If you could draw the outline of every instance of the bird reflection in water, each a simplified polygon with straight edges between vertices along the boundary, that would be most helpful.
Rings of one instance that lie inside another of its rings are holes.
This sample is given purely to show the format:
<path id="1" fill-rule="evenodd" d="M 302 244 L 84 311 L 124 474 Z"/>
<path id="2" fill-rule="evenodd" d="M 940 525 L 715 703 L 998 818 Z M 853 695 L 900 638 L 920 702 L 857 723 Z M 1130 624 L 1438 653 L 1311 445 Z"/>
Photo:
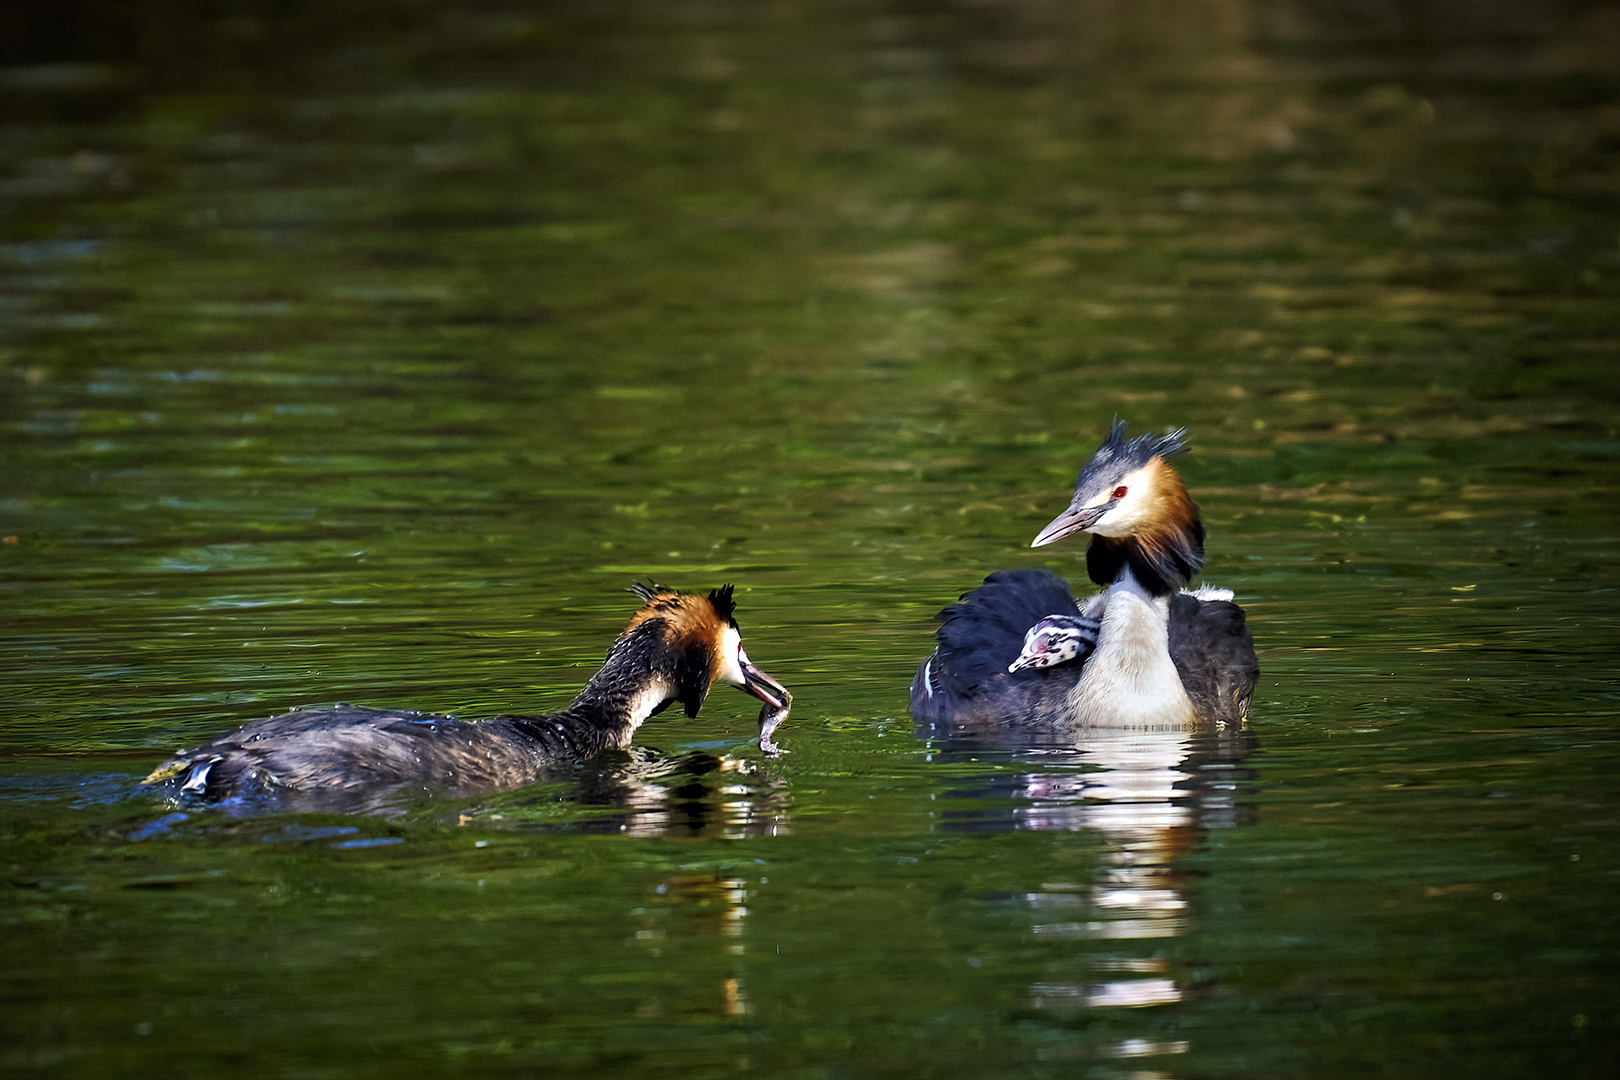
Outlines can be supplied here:
<path id="1" fill-rule="evenodd" d="M 670 933 L 661 924 L 670 921 L 669 916 L 682 916 L 682 935 L 717 935 L 731 939 L 725 950 L 730 957 L 741 957 L 748 952 L 743 938 L 748 911 L 747 882 L 721 872 L 711 875 L 673 875 L 657 881 L 645 903 L 634 914 L 651 925 L 635 930 L 635 940 L 654 958 L 662 958 Z M 753 1011 L 739 966 L 734 968 L 715 985 L 706 1005 L 700 991 L 698 1007 L 735 1017 L 749 1015 Z M 660 1016 L 665 1008 L 661 999 L 654 999 L 643 1004 L 638 1011 L 641 1016 Z M 693 1008 L 693 985 L 684 985 L 680 997 L 682 1010 Z"/>
<path id="2" fill-rule="evenodd" d="M 942 764 L 1003 761 L 1028 770 L 977 779 L 949 793 L 974 807 L 944 816 L 945 829 L 1089 831 L 1101 839 L 1103 848 L 1097 869 L 1085 880 L 1047 880 L 1020 898 L 1032 915 L 1034 938 L 1049 943 L 1094 943 L 1082 958 L 1084 978 L 1042 981 L 1028 988 L 1031 1007 L 1050 1010 L 1155 1006 L 1177 1003 L 1196 988 L 1193 978 L 1158 949 L 1128 947 L 1127 943 L 1182 937 L 1190 931 L 1191 913 L 1185 888 L 1192 875 L 1176 863 L 1201 845 L 1210 830 L 1248 824 L 1253 812 L 1236 800 L 1239 788 L 1254 775 L 1241 763 L 1257 749 L 1253 735 L 1243 728 L 1191 727 L 1153 730 L 1087 729 L 954 730 L 939 722 L 922 721 L 917 732 L 935 748 L 934 760 Z M 1187 1044 L 1128 1040 L 1103 1050 L 1108 1056 L 1131 1057 L 1184 1052 Z"/>
<path id="3" fill-rule="evenodd" d="M 693 753 L 670 762 L 674 769 L 612 776 L 600 774 L 595 784 L 580 788 L 579 801 L 592 806 L 622 808 L 623 813 L 610 813 L 602 823 L 628 835 L 646 838 L 677 835 L 738 839 L 786 835 L 789 831 L 788 786 L 764 764 L 744 758 Z"/>
<path id="4" fill-rule="evenodd" d="M 788 835 L 790 798 L 787 785 L 768 759 L 694 752 L 676 757 L 645 747 L 633 747 L 599 760 L 596 767 L 563 784 L 542 785 L 458 810 L 456 824 L 581 833 L 613 833 L 645 838 L 674 836 L 737 839 Z"/>

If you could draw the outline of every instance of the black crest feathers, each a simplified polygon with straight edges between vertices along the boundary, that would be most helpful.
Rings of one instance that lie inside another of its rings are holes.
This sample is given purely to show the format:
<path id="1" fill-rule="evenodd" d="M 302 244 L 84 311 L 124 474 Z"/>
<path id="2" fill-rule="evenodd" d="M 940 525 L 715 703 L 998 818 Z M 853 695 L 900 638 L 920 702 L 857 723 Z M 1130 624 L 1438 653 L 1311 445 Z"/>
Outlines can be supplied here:
<path id="1" fill-rule="evenodd" d="M 710 592 L 708 598 L 715 610 L 717 616 L 721 619 L 735 625 L 735 615 L 734 584 L 725 584 Z"/>
<path id="2" fill-rule="evenodd" d="M 651 601 L 657 597 L 672 594 L 674 590 L 650 581 L 644 582 L 632 582 L 628 590 L 634 593 L 645 603 Z"/>
<path id="3" fill-rule="evenodd" d="M 735 626 L 735 615 L 734 584 L 726 584 L 709 592 L 707 598 L 717 618 L 722 622 Z M 693 597 L 697 594 L 683 594 L 674 589 L 649 581 L 647 582 L 633 582 L 629 588 L 645 604 L 660 600 L 675 600 L 684 595 Z"/>
<path id="4" fill-rule="evenodd" d="M 1077 489 L 1084 490 L 1110 483 L 1115 478 L 1144 465 L 1156 457 L 1166 459 L 1184 452 L 1188 448 L 1186 429 L 1173 429 L 1160 436 L 1147 434 L 1127 439 L 1128 427 L 1125 421 L 1115 419 L 1108 436 L 1082 469 L 1077 482 Z"/>

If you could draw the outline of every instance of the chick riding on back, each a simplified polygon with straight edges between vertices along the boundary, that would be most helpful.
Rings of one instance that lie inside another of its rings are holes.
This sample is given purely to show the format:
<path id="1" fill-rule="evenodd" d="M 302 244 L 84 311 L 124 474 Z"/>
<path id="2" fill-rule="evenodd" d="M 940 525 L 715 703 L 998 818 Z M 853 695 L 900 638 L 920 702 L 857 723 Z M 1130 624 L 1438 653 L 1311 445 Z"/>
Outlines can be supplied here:
<path id="1" fill-rule="evenodd" d="M 1061 579 L 1045 570 L 1000 571 L 941 613 L 936 650 L 921 666 L 911 687 L 912 712 L 921 718 L 953 724 L 1055 722 L 1095 726 L 1184 726 L 1200 721 L 1242 723 L 1258 676 L 1258 664 L 1242 610 L 1225 589 L 1183 590 L 1203 566 L 1205 533 L 1199 514 L 1170 458 L 1185 450 L 1185 431 L 1126 439 L 1126 425 L 1120 421 L 1081 471 L 1070 506 L 1039 533 L 1030 546 L 1043 546 L 1081 531 L 1093 534 L 1086 561 L 1090 578 L 1107 589 L 1078 605 Z"/>

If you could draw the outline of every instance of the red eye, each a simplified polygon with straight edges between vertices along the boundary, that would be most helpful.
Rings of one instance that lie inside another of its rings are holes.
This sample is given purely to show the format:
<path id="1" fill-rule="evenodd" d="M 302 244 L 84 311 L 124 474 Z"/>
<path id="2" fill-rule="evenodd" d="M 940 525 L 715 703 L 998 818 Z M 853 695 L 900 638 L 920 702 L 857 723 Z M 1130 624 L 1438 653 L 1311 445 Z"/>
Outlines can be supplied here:
<path id="1" fill-rule="evenodd" d="M 1122 485 L 1114 489 L 1112 493 L 1112 499 L 1123 499 L 1127 493 L 1127 487 Z"/>

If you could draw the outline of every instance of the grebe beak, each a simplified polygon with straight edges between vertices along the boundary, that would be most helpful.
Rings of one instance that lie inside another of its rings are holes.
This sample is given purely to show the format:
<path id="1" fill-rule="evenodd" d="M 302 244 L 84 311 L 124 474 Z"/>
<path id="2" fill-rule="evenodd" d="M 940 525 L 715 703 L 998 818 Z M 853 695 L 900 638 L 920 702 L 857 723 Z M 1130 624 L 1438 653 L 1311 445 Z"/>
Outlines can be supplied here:
<path id="1" fill-rule="evenodd" d="M 1096 524 L 1116 503 L 1111 499 L 1103 503 L 1087 507 L 1080 507 L 1072 505 L 1044 528 L 1031 543 L 1030 547 L 1038 547 L 1046 545 L 1078 532 L 1086 531 Z"/>
<path id="2" fill-rule="evenodd" d="M 740 665 L 745 681 L 741 689 L 760 700 L 772 709 L 781 708 L 788 695 L 786 688 L 745 658 L 740 658 Z"/>

